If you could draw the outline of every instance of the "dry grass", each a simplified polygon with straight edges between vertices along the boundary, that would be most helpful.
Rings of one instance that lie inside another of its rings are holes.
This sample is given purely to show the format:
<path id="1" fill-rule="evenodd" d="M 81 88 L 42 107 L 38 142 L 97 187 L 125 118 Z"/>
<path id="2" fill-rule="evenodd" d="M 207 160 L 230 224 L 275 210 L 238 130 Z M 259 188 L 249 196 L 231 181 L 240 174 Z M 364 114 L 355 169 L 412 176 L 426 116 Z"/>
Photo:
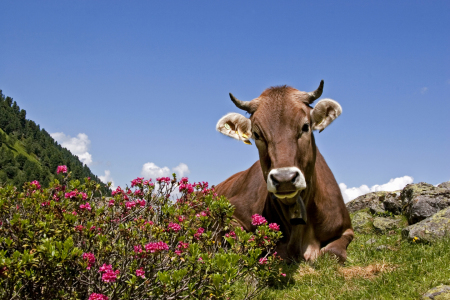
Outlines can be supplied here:
<path id="1" fill-rule="evenodd" d="M 394 271 L 397 267 L 397 266 L 391 264 L 381 263 L 375 263 L 364 267 L 358 266 L 354 266 L 345 268 L 343 267 L 339 269 L 339 274 L 340 272 L 347 281 L 356 277 L 367 279 L 372 279 L 381 273 L 390 272 Z"/>
<path id="2" fill-rule="evenodd" d="M 302 264 L 296 272 L 297 273 L 293 276 L 295 280 L 298 280 L 307 275 L 317 275 L 319 274 L 317 270 L 316 270 L 311 266 L 307 264 Z"/>

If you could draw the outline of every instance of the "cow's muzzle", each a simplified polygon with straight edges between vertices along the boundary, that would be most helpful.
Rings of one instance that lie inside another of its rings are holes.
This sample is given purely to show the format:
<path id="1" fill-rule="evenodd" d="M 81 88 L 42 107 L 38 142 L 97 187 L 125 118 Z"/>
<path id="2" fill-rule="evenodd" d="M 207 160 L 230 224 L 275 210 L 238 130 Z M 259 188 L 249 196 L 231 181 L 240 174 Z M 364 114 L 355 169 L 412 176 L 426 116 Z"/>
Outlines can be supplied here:
<path id="1" fill-rule="evenodd" d="M 305 178 L 303 174 L 299 168 L 295 167 L 287 167 L 283 168 L 272 169 L 269 173 L 267 179 L 267 188 L 269 192 L 273 193 L 276 197 L 280 199 L 287 198 L 294 198 L 298 192 L 306 188 L 306 183 Z"/>

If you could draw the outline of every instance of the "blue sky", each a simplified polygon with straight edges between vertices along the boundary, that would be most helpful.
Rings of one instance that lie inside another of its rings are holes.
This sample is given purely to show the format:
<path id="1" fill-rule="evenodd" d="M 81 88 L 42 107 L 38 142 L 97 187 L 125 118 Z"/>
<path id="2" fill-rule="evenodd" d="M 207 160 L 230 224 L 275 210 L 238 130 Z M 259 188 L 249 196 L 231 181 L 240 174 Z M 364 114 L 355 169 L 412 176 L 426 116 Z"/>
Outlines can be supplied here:
<path id="1" fill-rule="evenodd" d="M 256 147 L 237 142 L 215 131 L 215 122 L 228 112 L 240 112 L 228 98 L 229 91 L 241 100 L 251 100 L 270 86 L 287 84 L 303 91 L 315 90 L 322 78 L 325 82 L 323 97 L 335 99 L 343 106 L 343 114 L 329 127 L 315 138 L 338 182 L 360 190 L 361 184 L 372 190 L 396 178 L 399 184 L 424 181 L 434 184 L 450 180 L 450 117 L 450 35 L 450 1 L 121 1 L 1 1 L 2 21 L 0 27 L 0 89 L 27 111 L 27 117 L 35 121 L 83 158 L 95 174 L 102 176 L 107 171 L 117 187 L 140 175 L 144 166 L 153 168 L 143 172 L 147 176 L 175 171 L 188 175 L 191 180 L 218 183 L 235 173 L 251 166 L 258 158 Z"/>

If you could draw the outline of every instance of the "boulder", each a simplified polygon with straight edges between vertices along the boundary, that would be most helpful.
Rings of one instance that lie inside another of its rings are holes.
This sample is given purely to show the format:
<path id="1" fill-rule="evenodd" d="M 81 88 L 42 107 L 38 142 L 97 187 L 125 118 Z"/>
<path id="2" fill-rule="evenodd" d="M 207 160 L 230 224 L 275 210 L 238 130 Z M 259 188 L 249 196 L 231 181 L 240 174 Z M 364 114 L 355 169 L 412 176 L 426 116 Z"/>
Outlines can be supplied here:
<path id="1" fill-rule="evenodd" d="M 360 233 L 369 233 L 371 232 L 373 227 L 372 224 L 373 218 L 369 213 L 361 211 L 359 211 L 354 214 L 352 218 L 352 225 L 355 232 Z"/>
<path id="2" fill-rule="evenodd" d="M 373 226 L 378 233 L 383 233 L 387 231 L 401 227 L 402 219 L 400 218 L 377 217 L 375 217 L 373 222 Z"/>
<path id="3" fill-rule="evenodd" d="M 432 216 L 417 223 L 407 227 L 402 230 L 402 237 L 414 241 L 433 242 L 445 236 L 448 236 L 450 232 L 450 207 L 442 210 Z"/>
<path id="4" fill-rule="evenodd" d="M 430 299 L 437 300 L 450 300 L 450 286 L 446 285 L 441 285 L 437 287 L 435 287 L 427 291 L 422 297 L 422 299 L 426 299 L 426 300 Z"/>
<path id="5" fill-rule="evenodd" d="M 404 208 L 403 213 L 407 216 L 409 224 L 414 224 L 423 220 L 443 209 L 450 206 L 450 193 L 449 182 L 443 183 L 436 187 L 427 183 L 422 182 L 417 184 L 408 184 L 403 190 L 400 195 Z"/>
<path id="6" fill-rule="evenodd" d="M 347 208 L 351 213 L 365 209 L 367 209 L 373 214 L 382 214 L 391 213 L 395 215 L 401 214 L 402 208 L 402 204 L 400 196 L 400 191 L 392 192 L 380 191 L 366 194 L 358 197 L 351 201 L 346 204 Z"/>
<path id="7" fill-rule="evenodd" d="M 446 181 L 448 182 L 444 182 L 438 185 L 437 187 L 439 188 L 450 189 L 450 181 Z"/>

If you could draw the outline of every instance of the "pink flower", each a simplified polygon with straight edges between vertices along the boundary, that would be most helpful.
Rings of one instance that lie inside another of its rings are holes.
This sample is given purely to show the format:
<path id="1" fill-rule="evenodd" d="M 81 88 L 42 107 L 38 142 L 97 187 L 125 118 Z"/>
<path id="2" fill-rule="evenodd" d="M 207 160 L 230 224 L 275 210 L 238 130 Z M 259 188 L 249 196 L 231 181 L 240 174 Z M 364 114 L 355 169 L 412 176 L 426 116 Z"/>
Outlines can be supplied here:
<path id="1" fill-rule="evenodd" d="M 210 215 L 209 211 L 203 211 L 198 214 L 196 214 L 196 217 L 200 217 L 201 216 L 206 217 Z"/>
<path id="2" fill-rule="evenodd" d="M 88 300 L 109 300 L 109 298 L 105 295 L 96 293 L 92 293 L 89 297 Z"/>
<path id="3" fill-rule="evenodd" d="M 87 201 L 86 204 L 83 204 L 79 206 L 81 210 L 82 209 L 85 209 L 90 211 L 91 209 L 91 207 L 89 203 Z"/>
<path id="4" fill-rule="evenodd" d="M 193 193 L 195 184 L 191 184 L 187 183 L 187 178 L 184 177 L 180 182 L 179 187 L 179 191 L 181 192 L 185 191 L 189 194 Z"/>
<path id="5" fill-rule="evenodd" d="M 62 166 L 58 166 L 57 169 L 57 174 L 62 173 L 67 173 L 68 170 L 66 165 L 60 165 Z"/>
<path id="6" fill-rule="evenodd" d="M 112 199 L 110 200 L 108 205 L 110 206 L 114 206 L 115 202 L 114 199 Z"/>
<path id="7" fill-rule="evenodd" d="M 183 251 L 189 247 L 189 244 L 187 243 L 185 243 L 181 241 L 180 240 L 177 246 L 178 250 L 177 250 L 174 252 L 178 255 L 181 255 L 182 251 Z"/>
<path id="8" fill-rule="evenodd" d="M 262 225 L 267 223 L 267 220 L 263 217 L 261 215 L 255 214 L 252 217 L 252 224 L 256 226 Z"/>
<path id="9" fill-rule="evenodd" d="M 267 258 L 264 257 L 264 258 L 259 259 L 259 264 L 263 265 L 267 263 L 268 259 L 267 261 Z"/>
<path id="10" fill-rule="evenodd" d="M 152 225 L 155 224 L 151 221 L 147 221 L 143 224 L 145 225 L 150 224 L 148 225 Z"/>
<path id="11" fill-rule="evenodd" d="M 200 239 L 201 235 L 204 233 L 205 229 L 200 227 L 194 235 L 194 236 L 197 240 Z"/>
<path id="12" fill-rule="evenodd" d="M 109 282 L 115 282 L 117 278 L 117 275 L 119 275 L 120 271 L 118 270 L 115 271 L 109 270 L 104 273 L 103 272 L 102 279 L 103 281 L 108 283 Z"/>
<path id="13" fill-rule="evenodd" d="M 30 182 L 30 184 L 33 188 L 37 189 L 41 189 L 41 187 L 38 181 L 37 180 L 33 180 L 35 181 Z"/>
<path id="14" fill-rule="evenodd" d="M 87 259 L 88 260 L 88 264 L 87 269 L 89 270 L 94 265 L 95 261 L 95 257 L 93 253 L 89 252 L 87 253 L 83 253 L 83 259 Z"/>
<path id="15" fill-rule="evenodd" d="M 145 272 L 142 267 L 141 268 L 136 270 L 136 276 L 140 277 L 144 279 L 145 279 Z"/>
<path id="16" fill-rule="evenodd" d="M 130 202 L 126 202 L 126 207 L 128 210 L 136 206 L 136 203 L 133 201 L 128 201 Z"/>
<path id="17" fill-rule="evenodd" d="M 141 177 L 139 177 L 135 179 L 133 181 L 132 179 L 131 186 L 132 187 L 133 187 L 142 183 L 143 179 L 143 177 L 139 178 Z"/>
<path id="18" fill-rule="evenodd" d="M 82 199 L 85 200 L 87 199 L 87 194 L 83 192 L 79 192 L 81 193 L 78 193 L 78 195 L 82 195 Z"/>
<path id="19" fill-rule="evenodd" d="M 113 190 L 111 194 L 112 194 L 113 197 L 115 194 L 119 194 L 123 193 L 123 191 L 119 185 L 114 192 Z"/>
<path id="20" fill-rule="evenodd" d="M 179 224 L 170 222 L 168 226 L 168 228 L 174 231 L 175 232 L 179 232 L 177 231 L 181 230 L 181 226 Z"/>
<path id="21" fill-rule="evenodd" d="M 71 192 L 65 193 L 65 198 L 73 198 L 77 196 L 77 191 L 73 191 Z"/>
<path id="22" fill-rule="evenodd" d="M 281 276 L 286 277 L 286 274 L 285 273 L 281 273 Z"/>
<path id="23" fill-rule="evenodd" d="M 167 184 L 171 182 L 169 181 L 171 181 L 169 177 L 162 177 L 160 178 L 156 178 L 157 182 L 161 183 L 162 182 L 166 182 Z"/>
<path id="24" fill-rule="evenodd" d="M 279 231 L 280 230 L 280 226 L 278 224 L 274 223 L 270 223 L 269 226 L 269 228 L 275 231 Z"/>
<path id="25" fill-rule="evenodd" d="M 231 231 L 228 233 L 224 235 L 229 238 L 230 237 L 234 239 L 236 239 L 236 235 L 234 231 Z"/>
<path id="26" fill-rule="evenodd" d="M 152 253 L 159 251 L 168 250 L 169 248 L 167 244 L 161 241 L 159 242 L 153 243 L 149 243 L 146 245 L 145 246 L 146 251 Z"/>
<path id="27" fill-rule="evenodd" d="M 141 253 L 143 250 L 142 251 L 142 246 L 140 245 L 136 245 L 138 246 L 134 246 L 134 252 L 137 254 Z"/>
<path id="28" fill-rule="evenodd" d="M 82 231 L 84 227 L 81 225 L 79 225 L 75 227 L 76 230 L 81 231 Z"/>
<path id="29" fill-rule="evenodd" d="M 139 200 L 135 201 L 141 206 L 139 207 L 145 207 L 146 201 L 144 200 Z"/>
<path id="30" fill-rule="evenodd" d="M 178 220 L 181 224 L 185 219 L 185 217 L 183 216 L 178 216 Z"/>
<path id="31" fill-rule="evenodd" d="M 104 264 L 99 268 L 99 273 L 103 273 L 105 272 L 112 271 L 112 265 L 108 265 Z"/>

